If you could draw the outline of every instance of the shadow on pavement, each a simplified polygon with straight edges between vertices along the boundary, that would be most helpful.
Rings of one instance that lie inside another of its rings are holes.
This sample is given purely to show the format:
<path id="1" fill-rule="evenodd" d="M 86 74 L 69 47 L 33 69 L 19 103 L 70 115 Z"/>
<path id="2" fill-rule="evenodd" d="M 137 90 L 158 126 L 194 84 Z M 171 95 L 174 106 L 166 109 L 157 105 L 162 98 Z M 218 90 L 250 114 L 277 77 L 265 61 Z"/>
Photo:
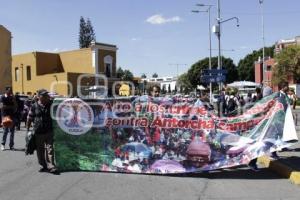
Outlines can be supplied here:
<path id="1" fill-rule="evenodd" d="M 281 157 L 279 160 L 279 162 L 281 162 L 287 165 L 296 171 L 300 171 L 300 157 L 296 156 L 290 156 L 286 157 Z M 298 149 L 297 152 L 298 150 L 299 152 L 300 148 L 296 148 Z M 295 148 L 294 150 L 296 150 Z"/>
<path id="2" fill-rule="evenodd" d="M 261 169 L 257 172 L 250 170 L 252 169 L 244 168 L 240 168 L 236 169 L 232 168 L 230 169 L 226 169 L 213 171 L 201 173 L 195 173 L 185 174 L 178 176 L 179 175 L 174 175 L 174 177 L 180 177 L 195 178 L 199 178 L 218 179 L 249 179 L 253 180 L 266 179 L 283 179 L 277 175 L 273 173 L 269 170 L 265 168 Z"/>
<path id="3" fill-rule="evenodd" d="M 25 148 L 16 148 L 12 151 L 21 151 L 25 152 Z"/>
<path id="4" fill-rule="evenodd" d="M 284 179 L 273 173 L 269 170 L 265 168 L 259 169 L 261 170 L 257 172 L 250 170 L 252 169 L 247 168 L 235 167 L 237 168 L 224 169 L 207 172 L 190 173 L 176 174 L 147 174 L 133 173 L 111 172 L 99 172 L 81 171 L 80 172 L 96 173 L 111 174 L 135 175 L 146 176 L 168 177 L 187 178 L 197 178 L 218 179 L 250 179 L 254 180 L 267 179 Z M 75 173 L 80 171 L 78 171 L 62 171 L 61 174 L 75 172 Z"/>

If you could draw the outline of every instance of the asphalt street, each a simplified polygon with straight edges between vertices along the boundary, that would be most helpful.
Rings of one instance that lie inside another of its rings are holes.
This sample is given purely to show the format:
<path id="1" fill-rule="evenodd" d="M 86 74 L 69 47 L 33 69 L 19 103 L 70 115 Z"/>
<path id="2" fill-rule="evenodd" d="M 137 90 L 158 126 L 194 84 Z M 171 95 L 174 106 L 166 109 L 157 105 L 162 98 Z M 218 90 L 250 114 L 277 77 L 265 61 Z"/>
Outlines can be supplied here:
<path id="1" fill-rule="evenodd" d="M 212 172 L 208 173 L 171 176 L 165 176 L 149 175 L 91 172 L 67 172 L 56 175 L 38 172 L 39 168 L 37 162 L 36 155 L 29 156 L 25 156 L 24 152 L 25 136 L 25 130 L 16 132 L 15 141 L 15 151 L 7 150 L 0 152 L 0 200 L 82 200 L 93 200 L 98 199 L 105 200 L 123 199 L 121 200 L 146 199 L 152 200 L 161 199 L 196 200 L 203 199 L 268 199 L 272 200 L 281 199 L 287 200 L 292 199 L 298 200 L 300 195 L 300 186 L 294 185 L 287 180 L 280 177 L 268 169 L 262 169 L 258 172 L 254 172 L 245 167 Z M 2 137 L 2 129 L 0 134 Z"/>

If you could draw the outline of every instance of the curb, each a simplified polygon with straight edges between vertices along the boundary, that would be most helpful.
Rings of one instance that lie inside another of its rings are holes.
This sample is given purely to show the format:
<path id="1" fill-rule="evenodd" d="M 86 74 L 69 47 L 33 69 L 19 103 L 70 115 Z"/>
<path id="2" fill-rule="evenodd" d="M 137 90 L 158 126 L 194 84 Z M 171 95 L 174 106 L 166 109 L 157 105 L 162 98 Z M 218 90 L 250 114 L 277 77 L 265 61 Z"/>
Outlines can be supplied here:
<path id="1" fill-rule="evenodd" d="M 300 171 L 295 170 L 284 163 L 283 163 L 278 160 L 272 160 L 268 157 L 267 156 L 263 156 L 258 158 L 258 162 L 262 164 L 266 167 L 270 169 L 278 174 L 283 177 L 288 178 L 291 182 L 295 184 L 300 185 Z"/>

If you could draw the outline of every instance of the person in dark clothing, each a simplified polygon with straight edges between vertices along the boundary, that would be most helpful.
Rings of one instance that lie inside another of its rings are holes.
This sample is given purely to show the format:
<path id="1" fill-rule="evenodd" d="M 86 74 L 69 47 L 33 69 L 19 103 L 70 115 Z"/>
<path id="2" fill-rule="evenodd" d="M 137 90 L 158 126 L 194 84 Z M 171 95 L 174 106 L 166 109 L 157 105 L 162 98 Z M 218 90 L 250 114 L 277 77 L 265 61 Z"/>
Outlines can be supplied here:
<path id="1" fill-rule="evenodd" d="M 20 127 L 22 116 L 23 111 L 24 107 L 24 103 L 20 98 L 19 93 L 18 94 L 17 92 L 15 96 L 17 105 L 16 118 L 16 129 L 19 130 L 20 130 Z"/>
<path id="2" fill-rule="evenodd" d="M 8 127 L 3 127 L 4 130 L 1 145 L 1 149 L 2 151 L 5 150 L 5 145 L 8 133 L 10 132 L 10 139 L 9 146 L 11 150 L 14 150 L 14 139 L 15 123 L 16 119 L 15 121 L 17 106 L 17 105 L 15 97 L 13 94 L 12 89 L 11 87 L 6 87 L 6 92 L 1 98 L 2 110 L 1 108 L 2 119 L 4 119 L 4 117 L 9 117 L 12 121 L 12 126 Z"/>
<path id="3" fill-rule="evenodd" d="M 29 131 L 32 122 L 34 122 L 33 126 L 33 130 L 35 138 L 36 148 L 38 161 L 41 166 L 40 172 L 49 172 L 55 174 L 60 174 L 56 167 L 54 161 L 53 138 L 53 130 L 51 114 L 51 107 L 52 103 L 48 94 L 48 90 L 42 89 L 38 91 L 38 101 L 33 104 L 29 111 L 26 125 L 27 127 L 27 131 Z"/>

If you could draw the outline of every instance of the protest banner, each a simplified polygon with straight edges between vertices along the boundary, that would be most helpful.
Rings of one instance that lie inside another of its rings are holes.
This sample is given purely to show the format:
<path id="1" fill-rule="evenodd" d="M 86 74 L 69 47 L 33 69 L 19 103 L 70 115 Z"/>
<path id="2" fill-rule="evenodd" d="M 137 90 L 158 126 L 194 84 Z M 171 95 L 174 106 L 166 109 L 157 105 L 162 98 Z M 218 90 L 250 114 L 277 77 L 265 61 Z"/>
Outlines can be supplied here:
<path id="1" fill-rule="evenodd" d="M 142 96 L 121 98 L 87 99 L 68 98 L 55 100 L 53 105 L 54 127 L 55 138 L 54 142 L 56 162 L 59 169 L 63 171 L 83 170 L 88 171 L 107 171 L 137 173 L 176 173 L 199 172 L 248 164 L 253 159 L 291 145 L 298 140 L 296 133 L 291 111 L 286 99 L 276 92 L 254 104 L 251 108 L 234 117 L 219 117 L 212 112 L 207 110 L 203 105 L 196 103 L 196 99 L 180 99 L 173 97 L 156 97 Z"/>

